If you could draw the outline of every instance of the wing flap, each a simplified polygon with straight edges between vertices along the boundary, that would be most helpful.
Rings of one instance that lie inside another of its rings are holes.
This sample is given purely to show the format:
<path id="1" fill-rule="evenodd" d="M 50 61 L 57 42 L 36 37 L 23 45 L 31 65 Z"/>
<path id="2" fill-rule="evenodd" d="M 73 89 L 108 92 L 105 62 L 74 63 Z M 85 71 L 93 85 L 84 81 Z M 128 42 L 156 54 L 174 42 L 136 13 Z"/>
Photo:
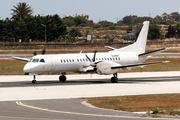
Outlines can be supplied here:
<path id="1" fill-rule="evenodd" d="M 162 63 L 166 63 L 170 61 L 160 61 L 158 62 L 151 62 L 147 63 L 135 64 L 128 65 L 120 66 L 111 67 L 111 69 L 118 69 L 132 67 L 143 66 L 148 65 Z"/>

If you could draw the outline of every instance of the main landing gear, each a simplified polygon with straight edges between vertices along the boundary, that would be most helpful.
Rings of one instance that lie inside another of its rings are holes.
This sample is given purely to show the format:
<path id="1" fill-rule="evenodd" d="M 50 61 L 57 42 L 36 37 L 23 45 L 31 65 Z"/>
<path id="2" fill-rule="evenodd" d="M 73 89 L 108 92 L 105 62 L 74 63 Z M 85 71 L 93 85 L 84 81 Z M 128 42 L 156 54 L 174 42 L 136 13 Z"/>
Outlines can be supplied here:
<path id="1" fill-rule="evenodd" d="M 36 78 L 35 74 L 34 76 L 34 80 L 31 81 L 33 82 L 31 83 L 36 84 L 37 81 L 35 80 Z"/>
<path id="2" fill-rule="evenodd" d="M 59 81 L 62 82 L 66 82 L 66 75 L 65 77 L 66 73 L 64 72 L 63 71 L 61 76 L 59 76 Z"/>
<path id="3" fill-rule="evenodd" d="M 114 77 L 111 78 L 111 82 L 113 83 L 117 83 L 118 82 L 117 73 L 113 74 Z"/>

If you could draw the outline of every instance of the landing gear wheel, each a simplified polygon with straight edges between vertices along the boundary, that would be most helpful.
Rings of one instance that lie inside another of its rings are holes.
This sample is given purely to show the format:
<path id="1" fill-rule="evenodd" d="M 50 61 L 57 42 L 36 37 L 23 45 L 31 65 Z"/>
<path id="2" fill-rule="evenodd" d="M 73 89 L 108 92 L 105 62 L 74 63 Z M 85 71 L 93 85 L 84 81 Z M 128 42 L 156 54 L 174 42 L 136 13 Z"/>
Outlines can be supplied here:
<path id="1" fill-rule="evenodd" d="M 113 83 L 117 83 L 118 81 L 117 73 L 114 73 L 113 76 L 115 76 L 111 78 L 111 82 Z"/>
<path id="2" fill-rule="evenodd" d="M 59 81 L 62 82 L 66 82 L 66 76 L 59 76 Z"/>
<path id="3" fill-rule="evenodd" d="M 37 81 L 36 80 L 32 80 L 32 84 L 36 84 Z"/>
<path id="4" fill-rule="evenodd" d="M 111 80 L 112 83 L 117 83 L 118 82 L 118 78 L 116 77 L 112 77 Z"/>
<path id="5" fill-rule="evenodd" d="M 32 84 L 36 84 L 36 79 L 35 81 L 36 77 L 34 74 L 33 78 L 34 76 L 34 80 L 32 80 Z"/>

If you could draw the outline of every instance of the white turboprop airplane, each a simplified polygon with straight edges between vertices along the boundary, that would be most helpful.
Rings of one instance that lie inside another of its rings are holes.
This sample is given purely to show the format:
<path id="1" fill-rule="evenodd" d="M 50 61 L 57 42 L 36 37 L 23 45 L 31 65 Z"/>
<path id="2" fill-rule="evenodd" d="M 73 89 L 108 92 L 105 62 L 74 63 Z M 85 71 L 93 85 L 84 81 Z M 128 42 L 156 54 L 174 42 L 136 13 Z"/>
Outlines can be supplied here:
<path id="1" fill-rule="evenodd" d="M 164 63 L 169 61 L 152 62 L 148 63 L 143 63 L 146 59 L 150 58 L 152 54 L 165 50 L 167 48 L 164 48 L 154 51 L 146 53 L 145 52 L 147 37 L 149 25 L 149 21 L 145 21 L 142 27 L 138 37 L 136 41 L 132 44 L 122 48 L 118 49 L 113 48 L 108 46 L 104 46 L 110 49 L 112 50 L 108 52 L 95 53 L 97 52 L 91 53 L 87 53 L 69 54 L 65 54 L 43 55 L 37 55 L 33 56 L 30 60 L 28 59 L 16 57 L 11 57 L 14 59 L 20 60 L 29 62 L 24 66 L 24 72 L 34 76 L 34 80 L 32 80 L 32 83 L 36 83 L 35 76 L 39 74 L 46 73 L 61 73 L 63 74 L 59 77 L 59 81 L 65 82 L 66 80 L 66 72 L 70 72 L 89 73 L 96 73 L 102 75 L 106 75 L 113 74 L 113 77 L 111 78 L 111 82 L 114 83 L 118 82 L 117 73 L 117 72 L 126 68 L 149 65 L 151 64 Z"/>

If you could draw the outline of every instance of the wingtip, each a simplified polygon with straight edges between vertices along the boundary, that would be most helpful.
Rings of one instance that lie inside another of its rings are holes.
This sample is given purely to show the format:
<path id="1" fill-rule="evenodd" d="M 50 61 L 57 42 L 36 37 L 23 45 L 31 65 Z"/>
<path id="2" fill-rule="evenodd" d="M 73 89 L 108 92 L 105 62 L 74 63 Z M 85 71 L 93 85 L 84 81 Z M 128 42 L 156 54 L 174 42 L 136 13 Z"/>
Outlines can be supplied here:
<path id="1" fill-rule="evenodd" d="M 171 61 L 169 61 L 163 61 L 163 63 L 167 63 Z"/>

